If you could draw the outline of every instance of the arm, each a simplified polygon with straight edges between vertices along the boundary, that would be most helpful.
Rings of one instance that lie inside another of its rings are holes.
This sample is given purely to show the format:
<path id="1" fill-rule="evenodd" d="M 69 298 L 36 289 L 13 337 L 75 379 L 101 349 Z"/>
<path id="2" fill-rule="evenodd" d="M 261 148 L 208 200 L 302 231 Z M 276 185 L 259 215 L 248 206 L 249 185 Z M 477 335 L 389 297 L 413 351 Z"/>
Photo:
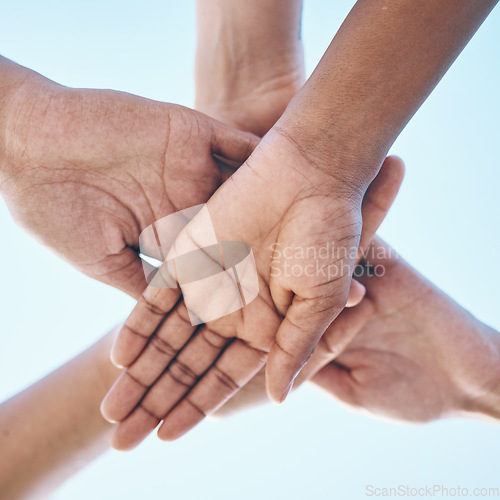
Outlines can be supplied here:
<path id="1" fill-rule="evenodd" d="M 99 409 L 101 399 L 120 372 L 108 359 L 113 335 L 111 332 L 96 344 L 38 382 L 0 405 L 0 491 L 10 499 L 30 498 L 49 493 L 109 448 L 109 440 L 113 426 L 102 418 Z"/>
<path id="2" fill-rule="evenodd" d="M 417 4 L 411 0 L 359 0 L 347 17 L 312 75 L 290 104 L 278 125 L 279 129 L 295 143 L 315 164 L 329 173 L 342 174 L 357 187 L 367 187 L 393 142 L 448 69 L 496 4 L 498 0 L 427 0 Z"/>
<path id="3" fill-rule="evenodd" d="M 196 108 L 222 121 L 262 136 L 266 133 L 282 114 L 291 98 L 303 84 L 304 76 L 302 43 L 300 34 L 301 26 L 302 0 L 258 0 L 252 1 L 236 0 L 197 0 L 197 46 L 195 70 L 196 88 Z"/>

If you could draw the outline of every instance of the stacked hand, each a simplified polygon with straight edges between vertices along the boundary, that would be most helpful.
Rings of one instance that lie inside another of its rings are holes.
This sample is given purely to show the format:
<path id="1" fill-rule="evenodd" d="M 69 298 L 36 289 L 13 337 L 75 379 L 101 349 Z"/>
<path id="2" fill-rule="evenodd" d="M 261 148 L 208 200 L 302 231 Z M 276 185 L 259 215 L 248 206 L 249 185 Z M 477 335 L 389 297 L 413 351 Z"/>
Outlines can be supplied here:
<path id="1" fill-rule="evenodd" d="M 351 407 L 373 415 L 399 421 L 424 422 L 441 418 L 463 416 L 498 419 L 500 398 L 498 387 L 500 359 L 500 334 L 476 319 L 414 270 L 392 248 L 377 238 L 365 255 L 364 274 L 360 279 L 366 289 L 366 296 L 357 307 L 344 310 L 321 339 L 315 352 L 297 380 L 297 386 L 308 379 Z M 222 416 L 265 401 L 264 377 L 261 373 L 250 385 L 220 410 Z M 347 339 L 342 348 L 338 351 L 339 339 Z"/>
<path id="2" fill-rule="evenodd" d="M 1 188 L 9 209 L 15 220 L 44 244 L 85 274 L 116 287 L 138 299 L 146 286 L 142 265 L 138 255 L 139 237 L 142 230 L 156 220 L 178 210 L 205 202 L 234 169 L 229 166 L 241 164 L 256 146 L 257 138 L 250 134 L 238 131 L 199 113 L 180 106 L 162 103 L 115 91 L 78 90 L 61 87 L 38 76 L 29 76 L 10 101 L 8 120 L 9 134 L 4 142 L 1 161 L 3 180 Z"/>
<path id="3" fill-rule="evenodd" d="M 360 234 L 361 204 L 357 198 L 348 199 L 341 189 L 335 191 L 325 175 L 303 161 L 277 179 L 286 158 L 301 160 L 285 138 L 276 138 L 270 149 L 268 135 L 249 160 L 222 187 L 207 204 L 219 240 L 250 240 L 255 254 L 259 280 L 259 296 L 242 309 L 197 328 L 191 325 L 185 305 L 175 289 L 149 287 L 125 324 L 114 346 L 113 357 L 116 363 L 128 367 L 103 403 L 102 412 L 108 419 L 121 422 L 115 435 L 114 446 L 127 449 L 137 444 L 164 419 L 158 435 L 166 440 L 177 438 L 219 408 L 255 375 L 267 361 L 267 372 L 278 386 L 277 399 L 284 398 L 283 390 L 308 357 L 319 337 L 345 304 Z M 397 159 L 389 158 L 365 197 L 363 211 L 365 242 L 372 237 L 393 201 L 402 178 L 402 163 Z M 176 240 L 177 255 L 182 254 L 183 244 L 190 248 L 197 234 L 204 235 L 203 228 L 196 229 L 197 217 Z M 272 250 L 279 249 L 307 250 L 302 257 L 273 259 Z M 265 193 L 278 182 L 282 189 L 272 198 Z M 330 248 L 318 269 L 316 262 L 322 254 L 321 248 Z M 302 276 L 292 275 L 287 266 L 305 270 Z M 229 220 L 223 220 L 227 207 L 233 207 Z M 332 242 L 340 242 L 339 248 L 331 249 Z M 340 258 L 332 258 L 332 251 L 339 252 Z M 254 158 L 261 161 L 254 167 Z M 306 273 L 312 264 L 313 272 Z M 266 210 L 258 210 L 265 203 Z M 164 321 L 162 311 L 167 315 Z"/>
<path id="4" fill-rule="evenodd" d="M 310 156 L 282 127 L 273 127 L 249 159 L 206 204 L 217 241 L 243 241 L 252 247 L 258 273 L 258 297 L 243 308 L 197 328 L 190 323 L 193 315 L 203 319 L 203 308 L 209 297 L 198 298 L 199 309 L 190 296 L 189 310 L 176 288 L 157 288 L 158 281 L 147 289 L 121 331 L 113 350 L 112 358 L 117 365 L 127 368 L 103 403 L 102 410 L 106 418 L 121 423 L 113 441 L 116 447 L 129 448 L 137 444 L 164 419 L 159 435 L 162 439 L 176 439 L 222 405 L 254 377 L 267 362 L 268 395 L 276 401 L 283 401 L 292 387 L 293 380 L 310 355 L 321 336 L 345 305 L 350 290 L 350 302 L 354 303 L 362 297 L 362 291 L 356 284 L 350 289 L 352 271 L 362 234 L 361 248 L 368 243 L 386 213 L 382 209 L 371 225 L 363 213 L 363 235 L 361 207 L 365 186 L 345 164 L 330 155 Z M 282 114 L 289 100 L 301 86 L 304 74 L 301 44 L 293 42 L 278 65 L 266 64 L 265 58 L 258 59 L 266 69 L 265 79 L 257 71 L 248 71 L 240 66 L 223 84 L 218 71 L 201 56 L 197 76 L 197 103 L 204 111 L 245 129 L 264 134 Z M 181 255 L 206 246 L 207 217 L 199 216 L 192 221 L 176 240 L 172 254 Z M 159 272 L 168 284 L 175 280 L 175 273 L 165 265 Z M 387 178 L 381 176 L 377 185 L 382 186 Z M 396 193 L 388 188 L 388 200 Z M 381 206 L 388 209 L 389 201 Z M 212 265 L 208 258 L 205 267 Z"/>
<path id="5" fill-rule="evenodd" d="M 197 70 L 197 105 L 206 112 L 244 130 L 265 136 L 256 149 L 258 138 L 188 109 L 112 91 L 66 89 L 1 58 L 4 79 L 0 92 L 0 188 L 15 221 L 76 268 L 139 299 L 116 340 L 111 356 L 116 364 L 126 368 L 102 404 L 105 417 L 120 422 L 113 440 L 117 448 L 132 448 L 162 421 L 159 437 L 174 440 L 220 408 L 248 383 L 258 384 L 265 366 L 267 393 L 275 402 L 283 402 L 293 387 L 317 373 L 314 379 L 346 402 L 393 417 L 420 420 L 466 411 L 494 414 L 492 397 L 496 376 L 487 378 L 472 355 L 466 368 L 476 376 L 466 380 L 458 361 L 464 344 L 490 367 L 497 354 L 496 335 L 484 329 L 475 337 L 460 337 L 460 348 L 450 347 L 456 337 L 442 334 L 442 343 L 425 351 L 437 334 L 408 287 L 400 293 L 397 282 L 409 269 L 389 259 L 385 261 L 395 279 L 364 277 L 360 281 L 373 290 L 363 299 L 365 287 L 352 279 L 353 270 L 388 210 L 401 181 L 402 166 L 398 159 L 382 160 L 395 139 L 469 35 L 459 36 L 450 46 L 448 32 L 467 33 L 488 13 L 488 0 L 478 12 L 455 8 L 453 17 L 433 4 L 409 28 L 404 6 L 391 14 L 391 29 L 382 29 L 387 20 L 378 8 L 358 3 L 308 82 L 302 88 L 304 72 L 300 28 L 301 1 L 270 3 L 259 0 L 242 9 L 227 1 L 215 3 L 200 1 Z M 159 258 L 163 263 L 157 272 L 147 271 L 148 287 L 139 255 L 140 234 L 148 227 L 151 245 L 176 238 L 158 231 L 158 221 L 179 211 L 207 203 Z M 415 41 L 407 47 L 440 47 L 434 60 L 422 59 L 423 50 L 387 50 L 403 32 Z M 447 314 L 458 319 L 461 314 L 445 301 L 432 312 L 448 328 Z M 410 382 L 426 403 L 413 406 L 405 399 Z M 387 334 L 395 330 L 433 332 L 430 339 Z M 219 284 L 212 294 L 200 281 L 216 275 Z M 246 248 L 245 266 L 237 268 L 235 248 Z M 405 360 L 409 348 L 423 352 L 419 360 Z M 430 382 L 441 389 L 432 399 L 425 394 Z M 407 296 L 411 309 L 404 302 L 395 313 L 391 307 Z M 369 53 L 355 49 L 358 44 L 373 47 Z M 440 10 L 433 25 L 428 24 L 434 10 Z M 393 391 L 384 393 L 387 381 L 394 383 Z M 471 29 L 448 29 L 464 23 Z"/>

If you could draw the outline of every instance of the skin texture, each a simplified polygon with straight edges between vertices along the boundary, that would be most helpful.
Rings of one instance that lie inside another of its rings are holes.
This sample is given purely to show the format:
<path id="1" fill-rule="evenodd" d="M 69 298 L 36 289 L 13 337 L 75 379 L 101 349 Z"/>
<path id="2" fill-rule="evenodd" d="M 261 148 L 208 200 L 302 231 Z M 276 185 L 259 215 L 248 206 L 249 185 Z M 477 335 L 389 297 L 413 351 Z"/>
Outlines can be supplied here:
<path id="1" fill-rule="evenodd" d="M 261 284 L 259 298 L 245 308 L 244 312 L 228 316 L 222 323 L 209 324 L 204 332 L 206 342 L 191 343 L 183 359 L 189 370 L 173 375 L 185 386 L 195 388 L 189 393 L 203 403 L 204 409 L 185 400 L 165 422 L 159 437 L 173 439 L 195 425 L 207 411 L 212 411 L 242 384 L 249 380 L 269 352 L 266 368 L 268 393 L 274 401 L 284 401 L 296 376 L 326 329 L 345 306 L 351 282 L 350 272 L 337 273 L 334 279 L 271 279 L 269 246 L 273 244 L 318 248 L 331 241 L 347 255 L 358 245 L 361 233 L 361 200 L 393 141 L 431 91 L 497 2 L 489 0 L 471 3 L 466 0 L 432 0 L 416 8 L 411 0 L 359 0 L 354 7 L 311 77 L 291 101 L 284 113 L 246 163 L 207 203 L 218 240 L 241 240 L 251 245 L 255 255 Z M 178 294 L 149 287 L 122 330 L 112 355 L 118 365 L 131 366 L 151 336 L 168 341 L 166 360 L 179 350 L 192 334 L 182 304 L 171 312 L 178 301 Z M 203 232 L 201 221 L 195 218 L 179 236 L 177 248 L 191 248 Z M 130 382 L 128 400 L 116 405 L 114 416 L 122 419 L 140 391 L 135 380 Z M 219 360 L 218 371 L 207 372 L 205 381 L 199 378 L 225 347 L 226 338 L 237 338 L 246 344 L 233 343 Z M 146 389 L 159 374 L 153 367 L 143 371 L 138 385 Z M 353 257 L 334 261 L 338 269 L 347 269 L 355 263 Z M 157 411 L 170 409 L 163 404 L 163 391 L 159 390 L 154 406 Z M 172 343 L 172 331 L 182 328 L 183 334 Z M 216 379 L 225 381 L 226 390 L 221 392 Z M 193 414 L 189 420 L 184 414 L 190 406 Z"/>
<path id="2" fill-rule="evenodd" d="M 0 133 L 0 187 L 2 195 L 15 221 L 42 243 L 85 274 L 118 288 L 138 299 L 147 285 L 138 253 L 139 233 L 156 220 L 178 210 L 205 202 L 234 169 L 228 165 L 238 165 L 246 159 L 258 142 L 255 136 L 239 131 L 181 106 L 162 103 L 115 91 L 71 89 L 63 87 L 9 61 L 0 58 L 0 69 L 5 73 Z"/>
<path id="3" fill-rule="evenodd" d="M 266 300 L 260 297 L 227 319 L 214 321 L 195 330 L 187 320 L 185 307 L 181 312 L 182 302 L 176 307 L 177 321 L 163 324 L 158 333 L 147 345 L 142 356 L 123 373 L 103 402 L 102 409 L 104 416 L 112 421 L 121 421 L 111 443 L 118 449 L 129 449 L 137 444 L 163 420 L 158 436 L 168 439 L 179 437 L 206 416 L 212 413 L 244 386 L 246 380 L 237 378 L 251 368 L 251 377 L 260 371 L 266 361 L 265 350 L 269 348 L 273 340 L 272 334 L 266 338 L 266 321 L 277 319 L 263 306 Z M 370 240 L 387 213 L 396 195 L 403 177 L 403 163 L 397 158 L 389 156 L 376 180 L 366 194 L 363 206 L 365 233 Z M 247 310 L 251 308 L 253 303 L 255 308 L 253 320 L 255 330 L 261 332 L 262 348 L 253 346 L 245 335 L 246 330 L 242 320 L 248 321 Z M 130 330 L 126 347 L 144 348 L 147 338 L 137 335 L 136 331 L 144 325 L 129 325 Z M 183 399 L 189 389 L 188 381 L 192 373 L 202 373 L 211 368 L 196 387 Z M 181 345 L 185 336 L 192 336 L 190 342 L 169 365 L 176 353 L 176 346 Z M 235 351 L 239 361 L 239 372 L 235 372 L 230 361 Z M 241 326 L 237 339 L 232 339 L 234 322 Z M 221 345 L 227 346 L 223 354 L 217 359 Z M 206 393 L 215 393 L 216 398 L 206 399 Z M 200 347 L 205 352 L 203 357 L 196 356 Z M 148 378 L 153 371 L 158 380 Z M 114 352 L 121 347 L 119 343 L 114 345 Z M 361 247 L 366 247 L 369 241 L 365 241 Z"/>
<path id="4" fill-rule="evenodd" d="M 99 411 L 99 402 L 120 371 L 109 361 L 109 351 L 115 331 L 111 333 L 75 358 L 22 392 L 0 404 L 0 490 L 2 498 L 12 500 L 45 498 L 66 480 L 108 449 L 113 426 L 104 420 Z M 36 415 L 36 426 L 32 418 L 26 417 Z"/>
<path id="5" fill-rule="evenodd" d="M 308 379 L 347 406 L 368 415 L 392 421 L 417 423 L 452 417 L 468 417 L 500 423 L 500 333 L 478 320 L 424 278 L 383 241 L 377 238 L 366 255 L 366 261 L 380 276 L 366 272 L 360 280 L 366 288 L 366 296 L 358 306 L 344 311 L 323 336 L 316 350 L 297 380 L 297 386 Z M 266 401 L 264 373 L 260 373 L 247 391 L 241 392 L 219 411 L 219 416 L 226 416 Z"/>
<path id="6" fill-rule="evenodd" d="M 301 27 L 302 0 L 255 0 L 251 2 L 228 0 L 197 0 L 197 49 L 195 62 L 196 108 L 210 116 L 241 129 L 263 136 L 281 116 L 290 100 L 303 85 L 305 77 L 303 50 L 300 33 Z"/>

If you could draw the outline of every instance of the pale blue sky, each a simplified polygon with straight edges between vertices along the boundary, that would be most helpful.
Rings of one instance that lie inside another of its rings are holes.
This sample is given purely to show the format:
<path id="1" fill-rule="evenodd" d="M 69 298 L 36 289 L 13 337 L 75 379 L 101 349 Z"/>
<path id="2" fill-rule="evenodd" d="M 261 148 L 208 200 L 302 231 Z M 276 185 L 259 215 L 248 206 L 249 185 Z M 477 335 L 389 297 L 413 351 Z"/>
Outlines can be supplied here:
<path id="1" fill-rule="evenodd" d="M 419 427 L 400 426 L 376 421 L 351 413 L 313 389 L 305 388 L 280 407 L 268 406 L 220 423 L 206 423 L 178 442 L 167 444 L 152 437 L 131 453 L 109 452 L 55 494 L 53 499 L 219 499 L 363 499 L 366 483 L 380 486 L 437 484 L 477 487 L 500 486 L 500 435 L 498 427 L 478 422 L 446 421 Z M 500 280 L 499 251 L 500 115 L 500 10 L 496 9 L 400 137 L 392 149 L 407 162 L 407 175 L 400 194 L 380 233 L 420 271 L 484 321 L 500 329 L 499 295 L 496 280 Z M 190 106 L 193 101 L 192 65 L 195 42 L 194 1 L 128 1 L 94 0 L 85 2 L 18 0 L 3 4 L 0 17 L 0 53 L 65 85 L 117 89 Z M 12 224 L 4 204 L 0 204 L 1 245 L 0 250 L 0 302 L 2 306 L 0 364 L 0 400 L 15 393 L 99 338 L 130 311 L 133 302 L 122 294 L 79 274 L 30 239 Z M 346 0 L 331 2 L 312 0 L 305 2 L 303 34 L 308 72 L 312 70 L 352 4 Z"/>

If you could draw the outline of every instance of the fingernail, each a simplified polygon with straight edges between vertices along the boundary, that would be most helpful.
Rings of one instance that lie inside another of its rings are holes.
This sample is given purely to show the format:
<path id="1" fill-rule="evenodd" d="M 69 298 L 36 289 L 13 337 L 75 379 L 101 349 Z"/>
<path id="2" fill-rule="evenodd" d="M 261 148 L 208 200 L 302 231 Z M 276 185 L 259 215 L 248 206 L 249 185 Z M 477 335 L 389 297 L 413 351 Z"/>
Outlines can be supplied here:
<path id="1" fill-rule="evenodd" d="M 281 397 L 279 402 L 280 404 L 284 402 L 291 390 L 293 386 L 293 384 L 295 377 L 292 379 L 286 388 Z"/>
<path id="2" fill-rule="evenodd" d="M 110 360 L 114 366 L 120 369 L 124 369 L 125 367 L 115 359 L 115 356 L 113 350 L 110 354 Z"/>
<path id="3" fill-rule="evenodd" d="M 307 362 L 307 361 L 312 354 L 313 353 L 311 353 L 304 364 L 301 367 L 295 374 L 286 388 L 281 397 L 279 403 L 281 404 L 286 399 L 288 395 L 291 391 L 295 380 L 302 370 L 302 369 Z"/>

